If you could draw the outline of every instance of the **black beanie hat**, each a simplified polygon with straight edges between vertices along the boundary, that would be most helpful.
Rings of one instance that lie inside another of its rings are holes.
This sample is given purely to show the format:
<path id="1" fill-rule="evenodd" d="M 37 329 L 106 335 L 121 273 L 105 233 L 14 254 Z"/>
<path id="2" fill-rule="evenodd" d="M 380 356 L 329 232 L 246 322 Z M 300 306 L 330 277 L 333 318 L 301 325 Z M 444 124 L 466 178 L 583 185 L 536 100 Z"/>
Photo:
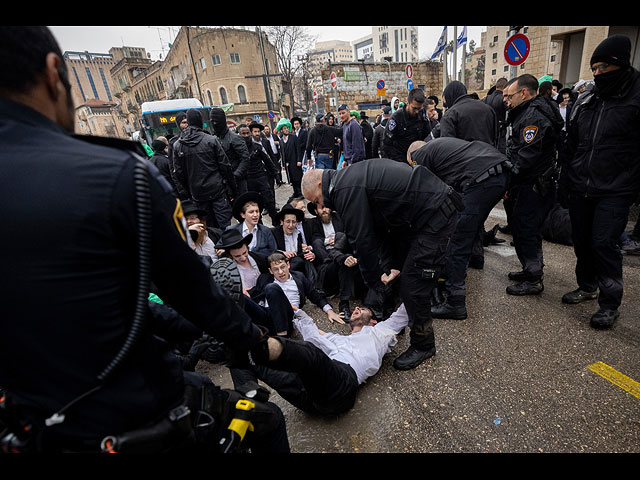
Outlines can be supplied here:
<path id="1" fill-rule="evenodd" d="M 195 109 L 191 109 L 187 111 L 187 121 L 189 125 L 195 127 L 199 128 L 203 128 L 203 122 L 202 117 L 199 110 Z"/>
<path id="2" fill-rule="evenodd" d="M 158 139 L 154 139 L 152 143 L 152 148 L 154 152 L 159 153 L 163 152 L 166 147 L 167 149 L 167 144 L 163 141 Z"/>
<path id="3" fill-rule="evenodd" d="M 182 120 L 186 118 L 186 113 L 184 112 L 180 112 L 176 114 L 175 118 L 175 122 L 178 127 L 179 127 Z"/>
<path id="4" fill-rule="evenodd" d="M 622 35 L 614 35 L 607 38 L 598 45 L 594 51 L 590 61 L 591 67 L 594 63 L 601 62 L 605 62 L 612 65 L 616 65 L 622 67 L 630 67 L 631 40 L 626 36 Z"/>

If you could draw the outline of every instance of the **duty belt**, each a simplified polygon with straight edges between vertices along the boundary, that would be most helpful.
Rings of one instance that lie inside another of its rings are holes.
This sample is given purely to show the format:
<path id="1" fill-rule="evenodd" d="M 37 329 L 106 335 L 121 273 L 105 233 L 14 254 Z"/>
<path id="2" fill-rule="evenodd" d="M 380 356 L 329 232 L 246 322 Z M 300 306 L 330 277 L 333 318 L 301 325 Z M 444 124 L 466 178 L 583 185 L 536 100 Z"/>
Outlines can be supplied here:
<path id="1" fill-rule="evenodd" d="M 479 183 L 489 178 L 489 177 L 499 175 L 504 172 L 510 170 L 508 163 L 506 161 L 492 167 L 483 173 L 471 182 L 470 183 L 471 185 Z"/>

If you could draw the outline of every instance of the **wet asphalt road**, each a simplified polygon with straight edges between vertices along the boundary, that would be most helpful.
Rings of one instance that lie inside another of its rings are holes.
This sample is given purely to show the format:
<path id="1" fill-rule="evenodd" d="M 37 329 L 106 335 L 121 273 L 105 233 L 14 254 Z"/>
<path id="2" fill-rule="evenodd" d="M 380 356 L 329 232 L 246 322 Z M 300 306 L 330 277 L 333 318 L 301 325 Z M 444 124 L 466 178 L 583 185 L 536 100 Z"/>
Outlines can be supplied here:
<path id="1" fill-rule="evenodd" d="M 377 374 L 361 386 L 356 406 L 346 414 L 333 418 L 316 418 L 297 410 L 272 391 L 271 400 L 284 411 L 292 453 L 455 453 L 517 453 L 640 452 L 640 388 L 640 352 L 640 256 L 624 257 L 625 293 L 618 322 L 610 331 L 596 331 L 589 326 L 590 317 L 598 307 L 593 301 L 573 306 L 563 305 L 560 300 L 563 294 L 576 288 L 574 277 L 574 257 L 572 247 L 545 242 L 545 291 L 539 296 L 513 297 L 506 294 L 507 272 L 520 269 L 509 235 L 498 234 L 506 243 L 485 248 L 485 264 L 483 270 L 469 270 L 467 308 L 469 316 L 466 320 L 434 320 L 437 354 L 414 370 L 403 372 L 393 369 L 392 360 L 408 347 L 408 334 L 402 335 Z M 198 368 L 224 388 L 231 388 L 232 384 L 226 368 L 200 362 Z M 322 330 L 348 334 L 348 327 L 330 324 L 321 310 L 312 305 L 306 309 Z M 487 230 L 497 223 L 507 223 L 500 203 L 486 222 Z M 613 377 L 607 379 L 588 368 L 600 362 L 613 369 Z M 286 185 L 276 189 L 279 209 L 288 199 L 291 189 Z M 622 387 L 612 382 L 620 380 Z M 329 301 L 337 306 L 336 298 Z"/>

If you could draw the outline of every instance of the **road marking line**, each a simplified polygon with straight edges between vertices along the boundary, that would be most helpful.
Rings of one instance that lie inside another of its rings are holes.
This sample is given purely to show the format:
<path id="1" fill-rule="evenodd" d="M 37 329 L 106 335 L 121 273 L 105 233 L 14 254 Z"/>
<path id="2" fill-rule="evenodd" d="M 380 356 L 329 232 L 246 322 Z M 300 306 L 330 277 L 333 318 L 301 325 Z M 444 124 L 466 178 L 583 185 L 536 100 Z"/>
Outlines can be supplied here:
<path id="1" fill-rule="evenodd" d="M 637 398 L 640 398 L 640 383 L 630 378 L 607 365 L 601 362 L 598 362 L 586 367 L 590 370 L 616 385 Z"/>

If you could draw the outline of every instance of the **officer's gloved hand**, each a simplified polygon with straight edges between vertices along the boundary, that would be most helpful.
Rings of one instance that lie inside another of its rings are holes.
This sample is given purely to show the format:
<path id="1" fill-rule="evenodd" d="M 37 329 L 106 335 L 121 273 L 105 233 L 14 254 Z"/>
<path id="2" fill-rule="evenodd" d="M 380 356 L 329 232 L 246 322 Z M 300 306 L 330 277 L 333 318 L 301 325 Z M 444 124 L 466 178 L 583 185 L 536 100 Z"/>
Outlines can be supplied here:
<path id="1" fill-rule="evenodd" d="M 231 368 L 245 368 L 251 365 L 261 364 L 264 365 L 269 361 L 268 335 L 268 331 L 265 327 L 259 326 L 258 327 L 261 331 L 261 335 L 260 340 L 247 351 L 236 350 L 230 348 L 226 349 L 227 353 L 227 365 Z"/>

